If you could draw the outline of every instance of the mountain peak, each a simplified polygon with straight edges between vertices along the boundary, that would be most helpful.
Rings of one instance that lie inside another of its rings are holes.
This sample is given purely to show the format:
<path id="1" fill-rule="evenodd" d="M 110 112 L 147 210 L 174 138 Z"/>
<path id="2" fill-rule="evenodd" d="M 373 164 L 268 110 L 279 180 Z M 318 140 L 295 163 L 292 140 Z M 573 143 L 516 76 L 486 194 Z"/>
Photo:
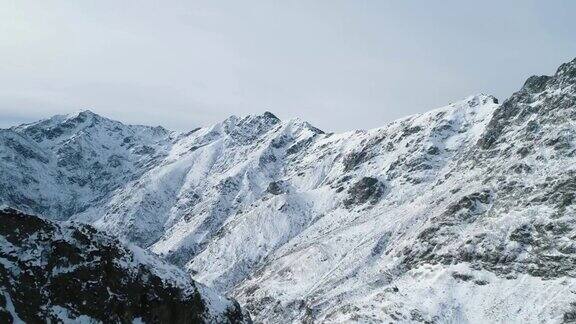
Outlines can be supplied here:
<path id="1" fill-rule="evenodd" d="M 561 65 L 553 76 L 543 75 L 533 75 L 527 79 L 521 89 L 508 98 L 495 112 L 492 119 L 488 125 L 485 133 L 479 142 L 480 146 L 484 149 L 492 148 L 499 140 L 507 127 L 511 127 L 513 119 L 517 125 L 526 122 L 528 117 L 533 116 L 530 118 L 541 117 L 555 111 L 553 114 L 562 114 L 560 111 L 573 106 L 573 102 L 570 98 L 574 93 L 576 86 L 576 59 Z M 571 96 L 558 96 L 557 93 L 571 93 Z M 546 102 L 551 98 L 555 98 L 555 102 Z"/>
<path id="2" fill-rule="evenodd" d="M 281 121 L 276 115 L 268 111 L 266 111 L 261 114 L 249 114 L 241 116 L 232 115 L 223 120 L 222 124 L 234 124 L 243 123 L 247 121 L 267 121 L 273 124 Z"/>
<path id="3" fill-rule="evenodd" d="M 106 119 L 106 118 L 99 115 L 90 110 L 86 109 L 83 109 L 66 115 L 65 121 L 71 121 L 82 122 L 92 120 L 101 120 Z"/>
<path id="4" fill-rule="evenodd" d="M 211 129 L 216 129 L 221 130 L 232 137 L 243 142 L 253 139 L 267 132 L 279 123 L 281 122 L 276 116 L 269 112 L 265 112 L 260 115 L 248 115 L 241 117 L 234 115 L 227 118 L 223 121 L 211 127 Z"/>
<path id="5" fill-rule="evenodd" d="M 268 111 L 265 111 L 261 116 L 264 118 L 274 119 L 280 121 L 280 120 L 277 116 L 272 113 Z"/>
<path id="6" fill-rule="evenodd" d="M 569 62 L 564 63 L 560 65 L 556 72 L 556 76 L 564 75 L 568 75 L 572 77 L 576 77 L 576 58 L 575 58 Z"/>
<path id="7" fill-rule="evenodd" d="M 545 90 L 549 87 L 555 87 L 553 88 L 569 86 L 576 84 L 576 58 L 571 61 L 564 63 L 558 67 L 557 71 L 553 76 L 543 75 L 534 75 L 529 77 L 525 82 L 522 88 L 523 91 L 527 91 L 529 93 L 537 93 L 541 92 Z"/>
<path id="8" fill-rule="evenodd" d="M 67 115 L 70 116 L 84 116 L 97 117 L 101 117 L 101 116 L 94 112 L 88 109 L 82 109 L 70 114 Z"/>
<path id="9" fill-rule="evenodd" d="M 59 114 L 28 124 L 15 127 L 18 128 L 29 128 L 37 126 L 46 127 L 53 127 L 65 123 L 83 122 L 90 119 L 105 119 L 105 118 L 89 110 L 79 110 L 78 111 L 66 114 Z"/>
<path id="10" fill-rule="evenodd" d="M 85 109 L 70 113 L 57 115 L 31 123 L 13 127 L 12 129 L 17 132 L 28 135 L 36 141 L 40 142 L 44 140 L 54 140 L 58 138 L 66 138 L 90 128 L 99 129 L 111 129 L 118 130 L 136 127 L 142 127 L 150 129 L 158 135 L 168 133 L 165 129 L 159 126 L 158 127 L 130 125 L 104 117 L 90 110 Z"/>

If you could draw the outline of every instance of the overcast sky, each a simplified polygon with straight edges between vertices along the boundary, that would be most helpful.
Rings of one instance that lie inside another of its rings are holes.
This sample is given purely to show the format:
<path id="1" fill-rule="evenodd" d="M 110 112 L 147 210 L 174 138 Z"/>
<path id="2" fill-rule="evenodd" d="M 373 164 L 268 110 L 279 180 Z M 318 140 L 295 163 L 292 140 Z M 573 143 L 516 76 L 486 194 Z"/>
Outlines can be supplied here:
<path id="1" fill-rule="evenodd" d="M 100 1 L 0 0 L 0 127 L 44 118 L 54 114 L 86 109 L 124 122 L 160 125 L 180 131 L 217 122 L 232 114 L 241 115 L 271 111 L 281 118 L 299 117 L 327 131 L 339 131 L 380 126 L 396 118 L 432 109 L 482 91 L 503 99 L 519 88 L 527 77 L 533 74 L 552 74 L 557 66 L 576 57 L 576 1 L 428 1 L 336 0 L 270 1 L 196 0 L 174 1 Z"/>

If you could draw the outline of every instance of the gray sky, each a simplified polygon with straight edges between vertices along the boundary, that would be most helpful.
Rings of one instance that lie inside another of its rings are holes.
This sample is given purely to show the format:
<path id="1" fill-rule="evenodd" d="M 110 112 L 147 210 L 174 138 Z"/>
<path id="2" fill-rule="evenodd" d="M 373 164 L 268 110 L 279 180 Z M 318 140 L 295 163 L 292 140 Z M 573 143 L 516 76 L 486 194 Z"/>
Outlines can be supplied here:
<path id="1" fill-rule="evenodd" d="M 240 115 L 270 111 L 282 118 L 300 117 L 327 131 L 339 131 L 380 126 L 393 119 L 445 105 L 474 93 L 485 92 L 503 99 L 519 88 L 530 74 L 552 74 L 558 65 L 576 57 L 576 1 L 383 1 L 379 0 L 227 1 L 216 0 L 156 1 L 58 1 L 0 0 L 0 127 L 36 120 L 55 114 L 85 109 L 125 122 L 165 126 L 172 129 L 185 130 L 217 122 L 232 114 Z"/>

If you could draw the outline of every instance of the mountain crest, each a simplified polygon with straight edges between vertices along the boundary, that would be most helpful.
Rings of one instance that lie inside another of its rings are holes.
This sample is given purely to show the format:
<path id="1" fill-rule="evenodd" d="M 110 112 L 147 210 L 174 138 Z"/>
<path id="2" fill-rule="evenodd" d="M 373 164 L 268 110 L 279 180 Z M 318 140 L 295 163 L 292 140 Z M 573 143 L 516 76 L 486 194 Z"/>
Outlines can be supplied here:
<path id="1" fill-rule="evenodd" d="M 35 127 L 42 136 L 56 135 L 58 140 L 37 142 L 34 133 L 7 131 L 0 144 L 0 202 L 55 219 L 81 221 L 131 241 L 188 270 L 196 280 L 237 298 L 259 322 L 518 322 L 541 323 L 571 321 L 576 318 L 575 294 L 565 287 L 576 286 L 576 143 L 576 96 L 574 75 L 576 60 L 562 65 L 554 75 L 529 77 L 523 87 L 500 105 L 492 95 L 478 94 L 428 112 L 399 119 L 374 130 L 321 135 L 300 119 L 280 120 L 271 113 L 231 118 L 177 138 L 156 134 L 150 128 L 127 126 L 117 122 L 101 122 L 98 127 L 81 127 L 99 119 L 88 112 L 56 118 L 58 126 Z M 21 235 L 16 231 L 8 230 L 6 236 Z M 4 304 L 0 288 L 0 311 Z"/>
<path id="2" fill-rule="evenodd" d="M 553 76 L 531 76 L 525 82 L 522 88 L 505 101 L 495 112 L 482 137 L 479 141 L 479 145 L 485 149 L 489 149 L 499 142 L 506 129 L 514 125 L 520 125 L 533 118 L 535 124 L 541 119 L 555 119 L 566 118 L 564 115 L 569 113 L 565 109 L 574 107 L 576 92 L 576 58 L 570 62 L 565 63 L 561 65 Z"/>
<path id="3" fill-rule="evenodd" d="M 464 101 L 468 102 L 470 106 L 484 105 L 485 104 L 491 103 L 498 104 L 498 99 L 492 95 L 487 94 L 483 93 L 478 93 L 478 94 L 467 97 Z"/>
<path id="4" fill-rule="evenodd" d="M 565 76 L 572 77 L 572 78 L 576 77 L 576 59 L 575 57 L 572 61 L 564 63 L 557 69 L 556 76 Z"/>

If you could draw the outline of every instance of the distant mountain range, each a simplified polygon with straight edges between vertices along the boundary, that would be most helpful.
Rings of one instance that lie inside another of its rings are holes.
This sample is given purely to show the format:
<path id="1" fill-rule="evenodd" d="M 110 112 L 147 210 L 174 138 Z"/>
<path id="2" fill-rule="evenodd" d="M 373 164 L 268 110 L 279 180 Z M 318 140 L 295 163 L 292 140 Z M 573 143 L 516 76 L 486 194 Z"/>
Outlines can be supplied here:
<path id="1" fill-rule="evenodd" d="M 0 130 L 0 204 L 51 220 L 33 220 L 54 228 L 84 225 L 68 222 L 61 226 L 51 221 L 72 221 L 87 223 L 104 232 L 137 245 L 186 270 L 197 281 L 239 301 L 256 322 L 362 322 L 487 323 L 568 322 L 576 320 L 576 60 L 561 65 L 553 76 L 531 76 L 519 91 L 501 103 L 490 95 L 480 94 L 426 113 L 407 117 L 375 129 L 337 134 L 324 132 L 299 119 L 281 120 L 269 112 L 257 116 L 231 117 L 218 124 L 184 133 L 172 132 L 160 127 L 126 125 L 85 111 Z M 6 271 L 8 237 L 1 242 L 0 271 Z M 89 314 L 77 308 L 76 315 Z"/>

